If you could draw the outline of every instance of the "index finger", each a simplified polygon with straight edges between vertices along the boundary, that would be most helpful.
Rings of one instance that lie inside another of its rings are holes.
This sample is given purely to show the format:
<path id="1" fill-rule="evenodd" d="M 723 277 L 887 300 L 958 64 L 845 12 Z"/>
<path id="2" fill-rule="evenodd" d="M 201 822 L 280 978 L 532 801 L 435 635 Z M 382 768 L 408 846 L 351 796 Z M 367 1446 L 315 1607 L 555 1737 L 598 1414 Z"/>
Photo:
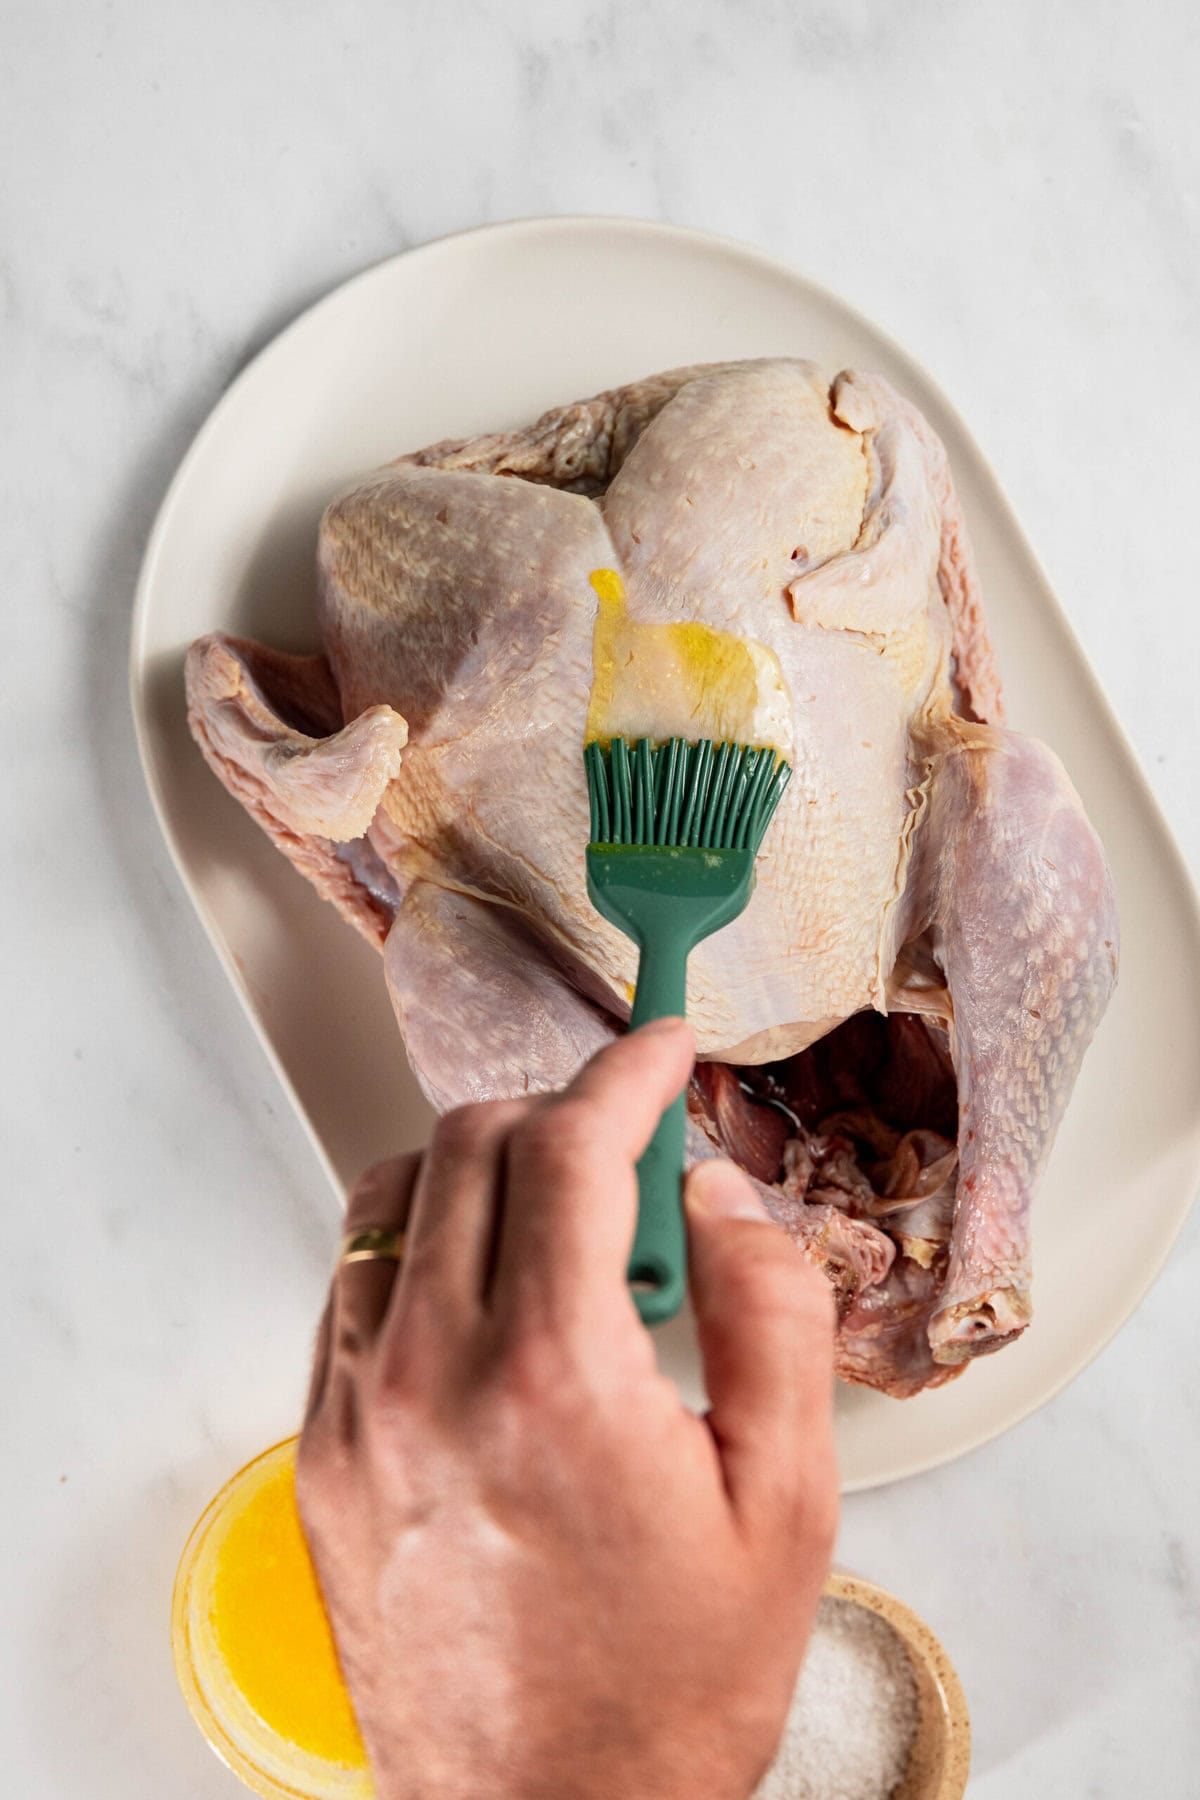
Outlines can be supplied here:
<path id="1" fill-rule="evenodd" d="M 692 1034 L 682 1019 L 666 1019 L 644 1026 L 605 1048 L 579 1072 L 562 1094 L 538 1105 L 514 1132 L 509 1142 L 500 1231 L 492 1289 L 496 1306 L 539 1316 L 577 1317 L 598 1294 L 624 1291 L 626 1266 L 633 1238 L 637 1199 L 636 1166 L 663 1113 L 686 1085 L 695 1053 Z"/>

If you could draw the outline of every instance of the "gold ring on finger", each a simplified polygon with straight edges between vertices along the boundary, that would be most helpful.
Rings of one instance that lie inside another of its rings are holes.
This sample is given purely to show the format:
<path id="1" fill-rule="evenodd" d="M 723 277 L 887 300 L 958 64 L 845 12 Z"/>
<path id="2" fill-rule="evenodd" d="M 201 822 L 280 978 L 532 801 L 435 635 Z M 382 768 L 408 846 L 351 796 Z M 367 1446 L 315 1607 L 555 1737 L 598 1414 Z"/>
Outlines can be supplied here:
<path id="1" fill-rule="evenodd" d="M 372 1226 L 349 1232 L 344 1236 L 338 1261 L 340 1266 L 362 1261 L 387 1260 L 401 1263 L 404 1255 L 405 1235 L 404 1231 Z"/>

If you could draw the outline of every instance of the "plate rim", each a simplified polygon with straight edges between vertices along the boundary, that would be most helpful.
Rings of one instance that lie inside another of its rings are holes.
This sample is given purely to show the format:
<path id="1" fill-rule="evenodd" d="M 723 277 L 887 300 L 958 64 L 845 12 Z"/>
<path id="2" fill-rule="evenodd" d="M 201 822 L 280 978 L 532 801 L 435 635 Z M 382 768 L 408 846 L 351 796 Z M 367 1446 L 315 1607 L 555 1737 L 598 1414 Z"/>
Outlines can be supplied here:
<path id="1" fill-rule="evenodd" d="M 1200 896 L 1171 824 L 1150 782 L 1144 766 L 987 454 L 938 379 L 876 320 L 786 259 L 726 233 L 623 214 L 570 213 L 524 215 L 450 231 L 380 258 L 339 282 L 300 310 L 235 372 L 193 436 L 159 504 L 139 567 L 130 622 L 128 686 L 137 750 L 152 809 L 182 887 L 339 1205 L 345 1204 L 345 1190 L 252 1001 L 247 984 L 207 904 L 185 866 L 182 848 L 160 786 L 147 705 L 145 639 L 158 563 L 193 472 L 244 389 L 299 331 L 354 290 L 371 285 L 400 262 L 431 261 L 468 251 L 478 240 L 537 235 L 566 237 L 596 230 L 685 244 L 747 264 L 803 290 L 883 341 L 898 364 L 913 370 L 975 452 L 1002 520 L 1039 576 L 1052 606 L 1054 621 L 1076 653 L 1093 702 L 1124 753 L 1140 800 L 1159 836 L 1187 908 L 1192 936 L 1200 946 Z M 1178 1206 L 1144 1275 L 1121 1303 L 1111 1323 L 1031 1402 L 1011 1405 L 998 1423 L 964 1436 L 952 1450 L 917 1455 L 882 1478 L 843 1481 L 843 1495 L 893 1484 L 958 1460 L 1002 1436 L 1052 1402 L 1104 1351 L 1137 1311 L 1160 1276 L 1194 1206 L 1200 1177 L 1200 1138 L 1194 1146 L 1190 1197 Z"/>

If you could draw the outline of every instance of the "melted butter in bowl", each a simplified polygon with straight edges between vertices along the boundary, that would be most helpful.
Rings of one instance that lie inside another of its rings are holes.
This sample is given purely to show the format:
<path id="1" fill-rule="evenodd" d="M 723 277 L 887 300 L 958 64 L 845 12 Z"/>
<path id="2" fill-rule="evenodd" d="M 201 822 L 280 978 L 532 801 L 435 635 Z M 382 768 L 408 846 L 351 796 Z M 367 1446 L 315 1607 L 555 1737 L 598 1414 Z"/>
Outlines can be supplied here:
<path id="1" fill-rule="evenodd" d="M 673 737 L 771 747 L 792 760 L 791 698 L 777 655 L 763 644 L 691 620 L 645 624 L 630 618 L 621 577 L 613 569 L 596 569 L 589 579 L 599 602 L 593 640 L 593 679 L 584 742 L 606 745 L 616 736 L 633 742 L 645 736 L 657 743 Z"/>
<path id="2" fill-rule="evenodd" d="M 179 1567 L 174 1595 L 172 1629 L 176 1670 L 190 1710 L 213 1749 L 251 1789 L 274 1800 L 368 1800 L 375 1792 L 296 1508 L 294 1438 L 259 1456 L 222 1489 L 193 1530 Z"/>

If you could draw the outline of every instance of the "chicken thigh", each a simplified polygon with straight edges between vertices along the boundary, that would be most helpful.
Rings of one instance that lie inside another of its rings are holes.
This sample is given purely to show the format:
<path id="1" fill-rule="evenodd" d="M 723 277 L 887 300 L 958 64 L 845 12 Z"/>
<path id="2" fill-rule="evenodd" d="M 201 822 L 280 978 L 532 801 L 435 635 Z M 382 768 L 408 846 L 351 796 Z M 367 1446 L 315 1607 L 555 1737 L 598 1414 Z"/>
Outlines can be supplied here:
<path id="1" fill-rule="evenodd" d="M 383 954 L 386 980 L 413 1067 L 436 1107 L 558 1086 L 628 1017 L 636 952 L 588 903 L 583 865 L 589 813 L 581 750 L 593 679 L 594 570 L 620 570 L 632 619 L 648 624 L 693 620 L 752 641 L 777 657 L 790 693 L 792 781 L 763 847 L 751 906 L 691 957 L 688 1003 L 701 1057 L 689 1100 L 692 1155 L 734 1154 L 800 1247 L 824 1266 L 839 1295 L 839 1371 L 898 1396 L 938 1383 L 1019 1335 L 1030 1319 L 1029 1205 L 1082 1058 L 1115 982 L 1117 926 L 1106 860 L 1064 770 L 1046 747 L 1006 730 L 968 542 L 940 441 L 883 379 L 775 359 L 676 370 L 553 412 L 525 431 L 434 446 L 384 468 L 330 505 L 318 540 L 320 657 L 295 658 L 221 635 L 199 640 L 188 657 L 189 721 L 211 767 L 299 868 Z"/>

